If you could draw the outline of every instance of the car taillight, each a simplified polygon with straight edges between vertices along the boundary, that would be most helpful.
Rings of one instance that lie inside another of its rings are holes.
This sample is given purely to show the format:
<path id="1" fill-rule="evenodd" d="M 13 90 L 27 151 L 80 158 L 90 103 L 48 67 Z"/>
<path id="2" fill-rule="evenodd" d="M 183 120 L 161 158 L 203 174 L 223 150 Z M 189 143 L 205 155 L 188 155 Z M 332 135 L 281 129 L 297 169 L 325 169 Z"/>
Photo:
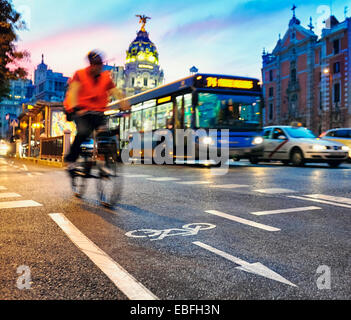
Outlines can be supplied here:
<path id="1" fill-rule="evenodd" d="M 326 134 L 326 132 L 324 132 L 320 134 L 319 137 L 320 138 L 324 137 Z"/>

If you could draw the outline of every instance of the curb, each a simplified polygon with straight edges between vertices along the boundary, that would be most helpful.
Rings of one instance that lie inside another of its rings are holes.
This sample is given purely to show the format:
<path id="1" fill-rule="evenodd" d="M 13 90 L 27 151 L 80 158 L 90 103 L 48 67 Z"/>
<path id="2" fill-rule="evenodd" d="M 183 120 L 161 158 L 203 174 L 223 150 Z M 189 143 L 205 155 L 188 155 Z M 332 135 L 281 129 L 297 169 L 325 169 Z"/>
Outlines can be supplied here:
<path id="1" fill-rule="evenodd" d="M 46 160 L 35 158 L 24 158 L 10 157 L 8 158 L 15 159 L 21 161 L 25 161 L 34 163 L 35 164 L 49 166 L 57 167 L 61 168 L 64 167 L 64 162 L 56 160 Z"/>

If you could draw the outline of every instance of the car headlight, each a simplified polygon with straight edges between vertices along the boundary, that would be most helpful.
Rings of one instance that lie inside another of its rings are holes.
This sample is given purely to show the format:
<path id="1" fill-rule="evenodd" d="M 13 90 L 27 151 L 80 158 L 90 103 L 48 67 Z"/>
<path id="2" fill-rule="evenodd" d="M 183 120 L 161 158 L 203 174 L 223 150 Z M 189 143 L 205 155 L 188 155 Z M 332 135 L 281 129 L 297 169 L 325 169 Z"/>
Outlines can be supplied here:
<path id="1" fill-rule="evenodd" d="M 346 151 L 346 152 L 350 151 L 350 148 L 347 146 L 342 146 L 342 151 Z"/>
<path id="2" fill-rule="evenodd" d="M 327 150 L 327 147 L 323 145 L 315 144 L 317 145 L 313 145 L 312 148 L 314 151 L 320 151 Z"/>
<path id="3" fill-rule="evenodd" d="M 210 145 L 214 144 L 214 140 L 210 137 L 204 137 L 201 141 L 202 143 L 206 145 Z"/>
<path id="4" fill-rule="evenodd" d="M 262 144 L 264 140 L 262 137 L 255 137 L 252 142 L 252 144 L 257 145 Z"/>

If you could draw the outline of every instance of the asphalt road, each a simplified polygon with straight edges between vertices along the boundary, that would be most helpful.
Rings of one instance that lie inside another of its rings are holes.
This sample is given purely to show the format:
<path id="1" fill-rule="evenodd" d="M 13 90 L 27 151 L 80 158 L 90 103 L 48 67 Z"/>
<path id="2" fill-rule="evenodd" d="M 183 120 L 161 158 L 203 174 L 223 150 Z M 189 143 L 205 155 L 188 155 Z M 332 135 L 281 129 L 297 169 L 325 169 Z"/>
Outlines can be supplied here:
<path id="1" fill-rule="evenodd" d="M 69 179 L 64 169 L 37 165 L 22 161 L 0 158 L 0 298 L 12 300 L 83 299 L 126 300 L 130 299 L 199 300 L 347 299 L 351 299 L 351 165 L 345 164 L 335 170 L 323 165 L 309 165 L 302 168 L 288 167 L 278 164 L 251 165 L 245 162 L 234 163 L 225 175 L 213 175 L 212 169 L 196 166 L 179 166 L 129 165 L 123 166 L 124 186 L 121 202 L 113 209 L 102 208 L 97 202 L 92 181 L 84 200 L 72 196 Z"/>

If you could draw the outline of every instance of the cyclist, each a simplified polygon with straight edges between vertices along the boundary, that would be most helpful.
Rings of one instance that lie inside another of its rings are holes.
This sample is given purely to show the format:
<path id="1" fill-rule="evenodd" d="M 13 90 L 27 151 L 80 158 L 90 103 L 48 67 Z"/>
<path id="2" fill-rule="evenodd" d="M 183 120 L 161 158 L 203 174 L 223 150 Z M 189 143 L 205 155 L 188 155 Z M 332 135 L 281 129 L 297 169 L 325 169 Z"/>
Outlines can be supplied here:
<path id="1" fill-rule="evenodd" d="M 125 97 L 123 93 L 116 87 L 111 78 L 109 71 L 103 71 L 103 60 L 102 56 L 99 52 L 94 50 L 88 53 L 89 67 L 76 71 L 69 85 L 64 104 L 68 120 L 76 122 L 77 134 L 70 150 L 69 154 L 65 156 L 65 160 L 68 164 L 67 170 L 71 172 L 75 169 L 76 165 L 75 163 L 80 153 L 80 146 L 92 133 L 95 129 L 105 124 L 105 120 L 104 111 L 106 111 L 110 95 L 117 99 L 121 99 Z M 123 109 L 129 107 L 124 104 Z"/>

